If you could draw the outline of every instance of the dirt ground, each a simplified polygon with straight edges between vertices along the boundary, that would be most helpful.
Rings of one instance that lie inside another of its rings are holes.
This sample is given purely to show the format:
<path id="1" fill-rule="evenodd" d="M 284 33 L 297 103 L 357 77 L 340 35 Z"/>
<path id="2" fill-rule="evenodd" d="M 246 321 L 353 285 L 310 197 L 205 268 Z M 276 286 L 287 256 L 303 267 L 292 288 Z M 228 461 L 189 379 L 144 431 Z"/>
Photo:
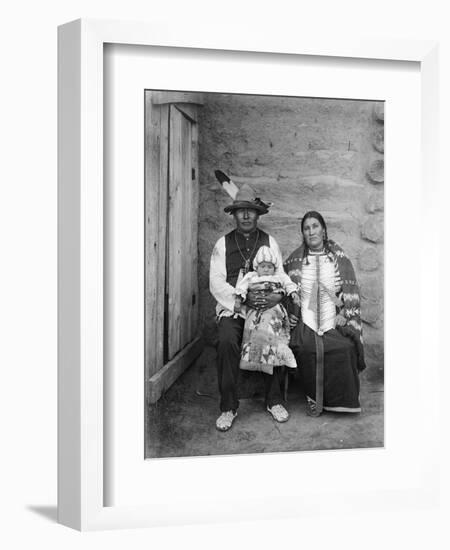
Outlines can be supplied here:
<path id="1" fill-rule="evenodd" d="M 276 423 L 264 408 L 262 388 L 262 381 L 257 373 L 250 373 L 242 376 L 240 387 L 240 404 L 237 417 L 231 429 L 224 434 L 216 430 L 215 421 L 220 412 L 216 377 L 215 350 L 211 347 L 207 347 L 197 361 L 182 375 L 156 404 L 149 407 L 147 419 L 146 458 L 244 454 L 269 452 L 382 447 L 384 443 L 383 386 L 379 383 L 370 382 L 361 375 L 361 398 L 362 412 L 358 414 L 324 412 L 319 418 L 307 417 L 305 399 L 298 381 L 295 377 L 290 379 L 287 406 L 290 416 L 289 421 L 282 424 Z"/>

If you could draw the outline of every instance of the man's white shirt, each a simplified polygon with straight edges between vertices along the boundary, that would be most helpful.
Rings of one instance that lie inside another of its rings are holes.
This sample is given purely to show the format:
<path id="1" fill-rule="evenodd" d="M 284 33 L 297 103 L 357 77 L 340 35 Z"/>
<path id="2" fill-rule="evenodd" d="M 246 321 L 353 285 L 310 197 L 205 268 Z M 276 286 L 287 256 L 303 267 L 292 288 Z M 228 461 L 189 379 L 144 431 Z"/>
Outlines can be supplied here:
<path id="1" fill-rule="evenodd" d="M 245 318 L 245 308 L 238 314 L 234 314 L 235 294 L 235 288 L 227 282 L 225 236 L 222 236 L 216 243 L 211 255 L 210 268 L 210 292 L 217 301 L 216 310 L 216 314 L 218 318 L 222 317 L 239 316 Z M 279 246 L 273 237 L 269 235 L 269 246 L 274 253 L 277 259 L 277 266 L 275 270 L 275 274 L 284 274 L 282 256 Z M 241 270 L 237 283 L 240 281 L 243 275 Z"/>

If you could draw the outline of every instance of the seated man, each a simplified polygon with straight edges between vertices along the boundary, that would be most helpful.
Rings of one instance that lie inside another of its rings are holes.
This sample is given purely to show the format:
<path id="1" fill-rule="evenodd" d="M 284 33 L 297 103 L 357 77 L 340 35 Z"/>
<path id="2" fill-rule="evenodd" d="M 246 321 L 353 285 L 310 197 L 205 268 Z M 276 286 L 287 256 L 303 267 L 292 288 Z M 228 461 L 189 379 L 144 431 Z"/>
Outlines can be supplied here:
<path id="1" fill-rule="evenodd" d="M 235 286 L 248 271 L 252 270 L 255 256 L 261 246 L 269 246 L 278 257 L 277 270 L 283 272 L 281 253 L 277 243 L 270 235 L 258 228 L 259 216 L 268 213 L 268 206 L 258 199 L 250 186 L 244 184 L 236 195 L 232 204 L 226 207 L 224 211 L 233 215 L 236 227 L 233 231 L 221 237 L 216 243 L 212 253 L 210 267 L 210 291 L 217 301 L 216 312 L 218 323 L 217 363 L 221 413 L 216 422 L 217 430 L 224 431 L 230 429 L 237 414 L 238 403 L 238 381 L 242 339 L 245 317 L 245 309 L 235 310 Z M 273 374 L 263 373 L 266 405 L 268 411 L 277 422 L 285 422 L 289 416 L 282 403 L 279 369 L 274 369 Z M 259 296 L 250 292 L 247 297 L 246 304 L 255 309 L 264 309 L 275 306 L 283 296 L 275 292 L 265 296 Z"/>

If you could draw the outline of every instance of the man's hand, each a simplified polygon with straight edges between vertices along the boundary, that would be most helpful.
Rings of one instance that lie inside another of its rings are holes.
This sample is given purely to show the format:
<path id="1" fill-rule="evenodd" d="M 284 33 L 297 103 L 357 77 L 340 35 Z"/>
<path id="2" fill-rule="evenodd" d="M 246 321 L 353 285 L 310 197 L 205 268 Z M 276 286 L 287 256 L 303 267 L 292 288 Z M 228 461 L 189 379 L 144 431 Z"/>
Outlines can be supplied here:
<path id="1" fill-rule="evenodd" d="M 253 309 L 264 310 L 273 307 L 282 301 L 283 295 L 279 293 L 272 293 L 267 295 L 263 295 L 259 293 L 250 291 L 247 296 L 246 305 Z"/>

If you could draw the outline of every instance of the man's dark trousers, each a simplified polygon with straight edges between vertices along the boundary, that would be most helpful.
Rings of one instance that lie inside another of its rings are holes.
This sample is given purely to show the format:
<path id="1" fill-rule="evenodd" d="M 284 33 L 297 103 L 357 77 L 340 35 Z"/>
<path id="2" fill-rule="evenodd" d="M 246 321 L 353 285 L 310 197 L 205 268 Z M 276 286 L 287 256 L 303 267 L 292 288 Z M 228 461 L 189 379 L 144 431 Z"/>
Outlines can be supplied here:
<path id="1" fill-rule="evenodd" d="M 239 405 L 238 397 L 239 367 L 243 331 L 245 320 L 239 317 L 235 318 L 231 317 L 222 317 L 218 323 L 217 365 L 219 390 L 221 396 L 220 409 L 223 412 L 231 410 L 236 411 Z M 265 400 L 268 407 L 271 407 L 282 402 L 279 368 L 274 368 L 273 375 L 262 373 L 264 381 Z"/>

